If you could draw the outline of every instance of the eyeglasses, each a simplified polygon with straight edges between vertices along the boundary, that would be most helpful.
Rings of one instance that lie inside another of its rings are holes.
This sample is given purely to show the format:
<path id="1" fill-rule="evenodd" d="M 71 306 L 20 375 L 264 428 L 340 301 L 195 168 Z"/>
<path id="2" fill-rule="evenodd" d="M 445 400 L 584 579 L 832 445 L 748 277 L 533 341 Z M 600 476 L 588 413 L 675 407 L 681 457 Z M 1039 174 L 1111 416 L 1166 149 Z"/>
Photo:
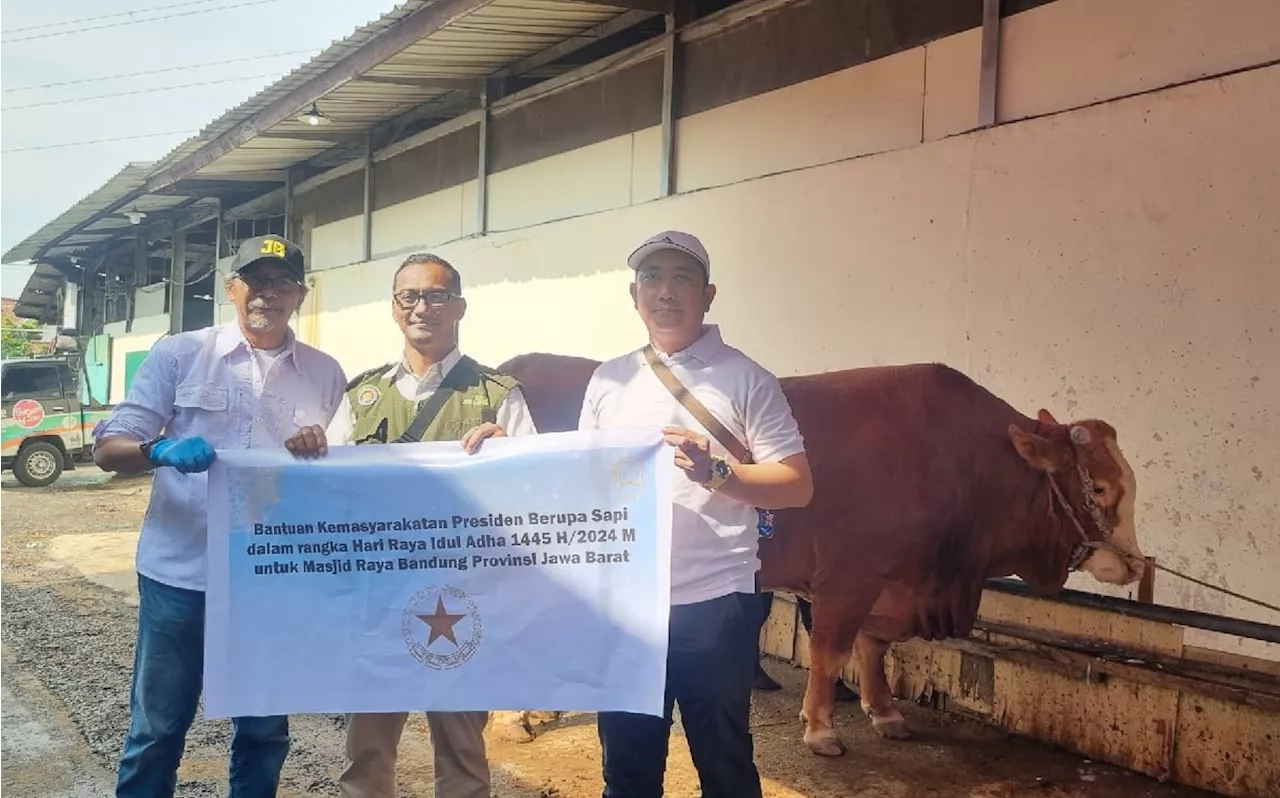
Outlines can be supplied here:
<path id="1" fill-rule="evenodd" d="M 269 287 L 273 288 L 281 293 L 293 293 L 301 289 L 301 283 L 292 277 L 285 275 L 267 275 L 254 272 L 237 274 L 238 279 L 245 283 L 250 289 L 256 292 L 261 291 Z"/>
<path id="2" fill-rule="evenodd" d="M 444 290 L 435 290 L 423 292 L 412 290 L 403 290 L 393 294 L 393 299 L 402 310 L 413 310 L 419 302 L 425 300 L 430 307 L 442 307 L 460 295 Z"/>

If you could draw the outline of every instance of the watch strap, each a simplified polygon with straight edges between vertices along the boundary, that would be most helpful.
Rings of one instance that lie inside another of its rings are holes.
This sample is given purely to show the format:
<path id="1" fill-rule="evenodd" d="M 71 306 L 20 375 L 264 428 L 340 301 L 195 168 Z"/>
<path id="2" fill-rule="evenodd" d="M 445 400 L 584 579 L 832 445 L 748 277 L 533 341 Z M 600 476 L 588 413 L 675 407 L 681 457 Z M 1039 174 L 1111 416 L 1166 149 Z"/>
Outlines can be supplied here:
<path id="1" fill-rule="evenodd" d="M 151 461 L 151 453 L 154 446 L 165 438 L 164 434 L 160 434 L 140 444 L 140 450 L 144 457 Z"/>

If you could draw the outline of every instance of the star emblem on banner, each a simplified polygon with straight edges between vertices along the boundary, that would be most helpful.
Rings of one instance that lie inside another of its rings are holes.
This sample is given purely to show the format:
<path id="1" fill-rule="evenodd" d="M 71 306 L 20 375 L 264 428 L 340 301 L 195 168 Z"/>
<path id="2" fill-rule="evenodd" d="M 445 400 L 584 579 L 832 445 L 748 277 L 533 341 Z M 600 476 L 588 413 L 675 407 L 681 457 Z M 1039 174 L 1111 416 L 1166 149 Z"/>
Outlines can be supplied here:
<path id="1" fill-rule="evenodd" d="M 402 612 L 401 628 L 408 654 L 427 667 L 436 670 L 449 670 L 462 666 L 474 656 L 481 645 L 483 634 L 482 613 L 475 599 L 457 586 L 441 585 L 423 587 L 408 600 Z M 443 646 L 444 652 L 432 651 L 434 644 L 441 638 L 448 640 L 453 646 Z"/>
<path id="2" fill-rule="evenodd" d="M 417 614 L 416 617 L 428 626 L 431 630 L 427 644 L 429 646 L 443 636 L 457 647 L 458 642 L 453 629 L 457 623 L 466 617 L 466 614 L 450 614 L 445 607 L 442 596 L 437 595 L 436 610 L 431 614 Z"/>

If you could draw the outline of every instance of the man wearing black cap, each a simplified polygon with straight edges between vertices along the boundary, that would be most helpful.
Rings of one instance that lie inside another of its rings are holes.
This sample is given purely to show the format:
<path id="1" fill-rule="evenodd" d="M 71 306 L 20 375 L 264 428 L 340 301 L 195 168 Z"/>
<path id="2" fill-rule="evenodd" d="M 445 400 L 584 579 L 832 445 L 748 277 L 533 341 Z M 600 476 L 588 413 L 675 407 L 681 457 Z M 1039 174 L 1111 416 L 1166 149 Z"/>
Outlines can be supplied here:
<path id="1" fill-rule="evenodd" d="M 328 424 L 342 400 L 346 381 L 338 361 L 297 340 L 287 323 L 306 295 L 303 253 L 296 245 L 274 234 L 250 239 L 240 245 L 224 288 L 238 315 L 226 325 L 184 332 L 159 340 L 140 366 L 126 397 L 94 431 L 94 459 L 103 470 L 136 474 L 155 468 L 154 482 L 137 549 L 139 615 L 130 703 L 131 719 L 118 770 L 116 798 L 171 798 L 187 732 L 194 718 L 202 688 L 207 529 L 207 472 L 217 449 L 278 448 L 301 427 Z M 235 718 L 229 765 L 230 795 L 242 798 L 274 797 L 290 743 L 287 716 Z"/>

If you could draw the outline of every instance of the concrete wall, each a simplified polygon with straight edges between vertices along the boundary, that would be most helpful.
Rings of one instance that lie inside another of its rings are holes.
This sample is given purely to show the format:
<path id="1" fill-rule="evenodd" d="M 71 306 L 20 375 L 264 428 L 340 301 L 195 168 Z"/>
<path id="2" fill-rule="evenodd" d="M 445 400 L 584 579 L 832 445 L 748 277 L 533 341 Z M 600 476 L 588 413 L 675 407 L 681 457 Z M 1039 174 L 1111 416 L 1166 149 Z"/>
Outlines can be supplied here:
<path id="1" fill-rule="evenodd" d="M 169 318 L 167 314 L 154 314 L 135 317 L 130 331 L 125 333 L 125 322 L 115 322 L 104 326 L 103 332 L 112 337 L 111 353 L 109 403 L 117 403 L 123 400 L 125 396 L 126 359 L 130 353 L 149 350 L 154 343 L 169 332 Z M 139 292 L 139 297 L 148 296 L 143 292 Z"/>
<path id="2" fill-rule="evenodd" d="M 711 315 L 731 340 L 782 376 L 871 364 L 940 360 L 961 368 L 1029 414 L 1044 406 L 1061 418 L 1101 417 L 1115 425 L 1140 481 L 1139 518 L 1146 553 L 1191 575 L 1275 602 L 1280 596 L 1271 573 L 1280 566 L 1280 433 L 1268 420 L 1280 385 L 1280 274 L 1273 269 L 1280 190 L 1273 142 L 1280 141 L 1280 66 L 1261 66 L 1280 59 L 1280 5 L 1270 0 L 1126 0 L 1057 0 L 1003 20 L 997 128 L 976 132 L 980 32 L 975 29 L 684 117 L 677 123 L 678 196 L 656 202 L 657 129 L 647 128 L 498 172 L 490 178 L 490 221 L 503 232 L 474 238 L 474 181 L 376 211 L 372 251 L 388 255 L 359 266 L 359 216 L 314 227 L 310 254 L 318 270 L 304 323 L 312 340 L 338 357 L 351 374 L 397 356 L 400 344 L 387 297 L 391 272 L 409 248 L 433 248 L 461 268 L 470 305 L 462 336 L 467 351 L 492 365 L 519 352 L 538 350 L 605 358 L 639 345 L 644 333 L 627 299 L 625 255 L 644 236 L 672 225 L 698 232 L 712 253 L 720 296 Z M 1156 602 L 1276 622 L 1263 610 L 1160 573 Z M 1187 641 L 1280 659 L 1280 649 L 1192 634 Z M 1113 593 L 1085 577 L 1073 577 L 1071 587 Z"/>

